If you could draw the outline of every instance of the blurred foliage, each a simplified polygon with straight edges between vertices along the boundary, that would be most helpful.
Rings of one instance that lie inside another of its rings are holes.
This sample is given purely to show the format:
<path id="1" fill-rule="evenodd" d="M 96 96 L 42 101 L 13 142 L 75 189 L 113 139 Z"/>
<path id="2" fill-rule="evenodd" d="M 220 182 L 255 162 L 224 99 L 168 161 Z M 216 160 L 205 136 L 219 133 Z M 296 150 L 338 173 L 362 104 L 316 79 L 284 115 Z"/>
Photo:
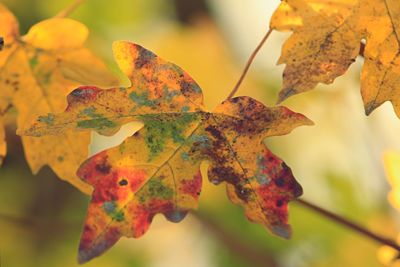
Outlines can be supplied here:
<path id="1" fill-rule="evenodd" d="M 320 87 L 312 92 L 291 98 L 285 105 L 308 116 L 316 123 L 316 127 L 304 127 L 287 136 L 271 138 L 267 141 L 273 152 L 285 159 L 304 188 L 306 198 L 387 236 L 396 236 L 399 228 L 398 212 L 389 207 L 386 196 L 390 186 L 385 182 L 381 154 L 387 148 L 400 150 L 398 135 L 400 124 L 390 107 L 385 105 L 368 118 L 364 116 L 356 82 L 360 66 L 354 65 L 346 78 L 339 78 L 333 85 Z M 233 205 L 226 199 L 223 186 L 216 187 L 206 182 L 200 201 L 199 216 L 189 217 L 177 225 L 166 222 L 161 216 L 157 217 L 148 234 L 140 239 L 124 239 L 105 255 L 87 264 L 88 267 L 179 266 L 195 267 L 210 266 L 256 266 L 258 250 L 273 260 L 261 266 L 303 267 L 372 266 L 390 265 L 391 261 L 384 257 L 378 245 L 294 203 L 290 207 L 290 219 L 293 229 L 293 239 L 288 241 L 272 236 L 260 226 L 248 222 L 240 208 Z M 193 12 L 193 20 L 182 19 L 175 5 L 186 1 L 138 0 L 88 0 L 71 15 L 88 26 L 91 32 L 89 46 L 109 62 L 111 68 L 116 69 L 111 60 L 111 44 L 113 40 L 128 39 L 143 45 L 188 71 L 203 88 L 207 106 L 211 108 L 224 99 L 238 78 L 246 58 L 233 44 L 252 38 L 253 16 L 251 6 L 264 6 L 261 0 L 249 0 L 249 10 L 244 10 L 242 1 L 238 5 L 231 1 L 207 0 L 209 17 L 205 16 L 206 11 Z M 47 168 L 34 177 L 26 165 L 21 146 L 14 134 L 15 126 L 9 123 L 7 134 L 10 152 L 0 171 L 0 236 L 1 266 L 70 267 L 76 266 L 76 251 L 89 198 L 67 184 L 62 182 Z M 280 74 L 276 75 L 274 63 L 279 54 L 282 36 L 276 33 L 265 48 L 238 94 L 252 96 L 268 104 L 275 103 L 280 85 Z M 38 21 L 53 16 L 71 2 L 64 0 L 55 1 L 41 0 L 2 0 L 20 19 L 22 32 Z M 112 144 L 96 137 L 94 143 L 96 149 L 104 149 Z M 257 43 L 253 43 L 246 51 L 251 51 Z M 125 128 L 126 134 L 131 134 L 132 129 Z M 242 17 L 229 16 L 231 12 Z M 238 20 L 243 27 L 236 27 Z"/>

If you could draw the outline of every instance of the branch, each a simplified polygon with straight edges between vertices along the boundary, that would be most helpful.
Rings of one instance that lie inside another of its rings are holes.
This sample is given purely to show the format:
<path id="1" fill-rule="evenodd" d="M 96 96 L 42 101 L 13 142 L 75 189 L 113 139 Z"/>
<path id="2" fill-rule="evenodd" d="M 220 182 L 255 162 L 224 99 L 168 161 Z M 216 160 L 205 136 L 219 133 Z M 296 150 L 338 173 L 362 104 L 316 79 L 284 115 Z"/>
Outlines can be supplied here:
<path id="1" fill-rule="evenodd" d="M 58 13 L 55 17 L 56 18 L 63 18 L 67 17 L 77 8 L 86 0 L 76 0 L 67 7 L 63 10 Z"/>
<path id="2" fill-rule="evenodd" d="M 297 199 L 297 203 L 316 212 L 325 217 L 350 229 L 351 230 L 382 244 L 389 246 L 395 249 L 400 252 L 400 247 L 394 240 L 384 237 L 369 230 L 364 227 L 353 222 L 348 219 L 334 213 L 326 210 L 311 203 L 305 200 L 301 199 Z"/>
<path id="3" fill-rule="evenodd" d="M 230 99 L 235 95 L 244 79 L 249 69 L 257 54 L 269 37 L 272 32 L 272 28 L 271 30 L 270 28 L 259 44 L 253 52 L 249 58 L 245 67 L 238 81 L 233 89 L 230 93 L 227 99 Z"/>
<path id="4" fill-rule="evenodd" d="M 1 220 L 15 224 L 19 224 L 25 227 L 30 226 L 36 226 L 37 224 L 37 222 L 29 219 L 27 218 L 23 218 L 12 215 L 0 213 L 0 220 Z"/>
<path id="5" fill-rule="evenodd" d="M 5 110 L 0 110 L 0 117 L 5 115 L 13 106 L 12 104 L 8 104 L 4 109 Z"/>
<path id="6" fill-rule="evenodd" d="M 49 225 L 54 225 L 58 227 L 63 229 L 70 228 L 80 227 L 80 223 L 71 222 L 67 222 L 60 220 L 56 218 L 41 218 L 25 217 L 21 217 L 14 215 L 4 213 L 0 212 L 0 220 L 14 224 L 19 225 L 22 227 L 27 228 L 35 228 L 33 229 L 40 227 L 44 225 L 46 227 Z"/>

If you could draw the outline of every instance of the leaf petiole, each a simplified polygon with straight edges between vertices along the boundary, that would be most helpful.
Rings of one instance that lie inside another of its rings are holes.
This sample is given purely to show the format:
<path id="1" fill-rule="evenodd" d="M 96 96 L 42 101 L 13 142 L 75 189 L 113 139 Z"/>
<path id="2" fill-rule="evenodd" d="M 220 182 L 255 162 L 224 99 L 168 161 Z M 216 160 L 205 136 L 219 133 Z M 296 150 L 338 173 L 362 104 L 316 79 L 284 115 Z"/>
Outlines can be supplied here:
<path id="1" fill-rule="evenodd" d="M 67 7 L 61 11 L 55 16 L 53 17 L 58 18 L 63 18 L 67 17 L 86 0 L 76 0 Z"/>
<path id="2" fill-rule="evenodd" d="M 241 75 L 235 86 L 232 90 L 227 98 L 227 100 L 230 99 L 235 95 L 243 81 L 251 65 L 259 51 L 265 43 L 269 37 L 272 32 L 272 28 L 271 30 L 270 28 L 259 44 L 253 52 L 249 58 Z"/>

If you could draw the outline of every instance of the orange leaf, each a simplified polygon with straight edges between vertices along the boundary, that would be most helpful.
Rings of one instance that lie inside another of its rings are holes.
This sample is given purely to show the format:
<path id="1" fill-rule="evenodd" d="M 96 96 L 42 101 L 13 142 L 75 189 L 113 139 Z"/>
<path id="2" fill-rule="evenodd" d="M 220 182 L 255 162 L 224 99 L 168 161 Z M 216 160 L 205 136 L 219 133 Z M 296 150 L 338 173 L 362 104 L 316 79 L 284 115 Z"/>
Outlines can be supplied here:
<path id="1" fill-rule="evenodd" d="M 18 24 L 14 16 L 5 6 L 0 4 L 0 36 L 4 37 L 4 49 L 0 53 L 0 117 L 9 110 L 10 106 L 15 107 L 18 112 L 17 124 L 19 129 L 40 114 L 45 114 L 49 112 L 61 112 L 66 106 L 65 96 L 80 84 L 96 84 L 104 86 L 118 85 L 118 81 L 109 72 L 103 63 L 88 50 L 82 47 L 88 35 L 88 29 L 79 22 L 69 19 L 54 18 L 43 21 L 33 26 L 25 36 L 20 36 L 18 30 Z M 76 177 L 75 171 L 82 162 L 87 158 L 90 139 L 90 133 L 77 133 L 67 132 L 60 136 L 49 136 L 38 139 L 26 136 L 22 137 L 26 159 L 33 172 L 37 173 L 44 165 L 49 165 L 61 179 L 68 181 L 84 192 L 91 193 L 91 188 Z M 5 154 L 5 144 L 1 143 L 0 148 L 0 154 Z"/>

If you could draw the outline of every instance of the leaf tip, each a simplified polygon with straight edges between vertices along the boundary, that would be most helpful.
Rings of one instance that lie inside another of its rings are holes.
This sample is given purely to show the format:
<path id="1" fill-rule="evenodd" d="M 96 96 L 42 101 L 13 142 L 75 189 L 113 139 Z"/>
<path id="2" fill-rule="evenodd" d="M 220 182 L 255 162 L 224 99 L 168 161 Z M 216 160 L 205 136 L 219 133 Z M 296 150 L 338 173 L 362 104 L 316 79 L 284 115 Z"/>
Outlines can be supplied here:
<path id="1" fill-rule="evenodd" d="M 112 43 L 112 48 L 114 55 L 119 55 L 122 53 L 123 57 L 124 55 L 125 57 L 134 55 L 136 53 L 131 53 L 133 48 L 133 50 L 137 50 L 144 49 L 143 47 L 135 43 L 125 40 L 117 40 Z"/>
<path id="2" fill-rule="evenodd" d="M 290 88 L 285 88 L 281 90 L 278 97 L 277 104 L 280 104 L 281 103 L 288 98 L 293 95 L 297 93 L 295 90 L 296 89 Z"/>
<path id="3" fill-rule="evenodd" d="M 174 223 L 178 223 L 182 221 L 186 216 L 188 213 L 187 211 L 183 211 L 175 210 L 173 211 L 168 213 L 164 213 L 164 215 L 167 219 L 169 221 Z"/>
<path id="4" fill-rule="evenodd" d="M 272 232 L 277 235 L 281 237 L 286 239 L 290 239 L 291 237 L 291 229 L 289 225 L 275 225 L 271 227 Z"/>
<path id="5" fill-rule="evenodd" d="M 77 263 L 81 265 L 87 263 L 89 260 L 90 262 L 91 256 L 90 258 L 89 254 L 82 250 L 79 250 L 78 252 Z"/>
<path id="6" fill-rule="evenodd" d="M 365 112 L 366 116 L 368 116 L 374 111 L 376 107 L 373 103 L 368 103 L 370 104 L 366 104 L 365 107 Z"/>
<path id="7" fill-rule="evenodd" d="M 41 135 L 41 134 L 37 132 L 35 127 L 31 126 L 30 128 L 18 128 L 16 131 L 16 135 L 21 136 L 25 136 L 40 137 Z"/>
<path id="8" fill-rule="evenodd" d="M 304 125 L 309 126 L 314 126 L 315 124 L 313 121 L 305 116 L 304 117 Z"/>
<path id="9" fill-rule="evenodd" d="M 108 244 L 107 242 L 97 242 L 99 243 L 95 244 L 91 247 L 82 247 L 82 242 L 78 251 L 78 253 L 77 262 L 80 264 L 84 264 L 99 256 L 112 246 L 115 242 L 113 243 Z"/>

